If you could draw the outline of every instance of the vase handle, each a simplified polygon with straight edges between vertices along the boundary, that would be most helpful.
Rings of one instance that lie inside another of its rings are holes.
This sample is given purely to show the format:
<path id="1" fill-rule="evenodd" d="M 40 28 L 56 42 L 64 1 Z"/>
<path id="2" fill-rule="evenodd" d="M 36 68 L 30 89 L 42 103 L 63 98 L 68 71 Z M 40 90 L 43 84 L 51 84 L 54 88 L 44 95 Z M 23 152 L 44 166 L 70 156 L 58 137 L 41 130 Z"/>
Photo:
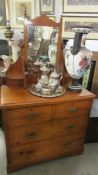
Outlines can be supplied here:
<path id="1" fill-rule="evenodd" d="M 71 51 L 72 55 L 76 55 L 80 50 L 81 46 L 81 42 L 83 33 L 76 32 L 78 33 L 75 34 L 74 43 Z"/>

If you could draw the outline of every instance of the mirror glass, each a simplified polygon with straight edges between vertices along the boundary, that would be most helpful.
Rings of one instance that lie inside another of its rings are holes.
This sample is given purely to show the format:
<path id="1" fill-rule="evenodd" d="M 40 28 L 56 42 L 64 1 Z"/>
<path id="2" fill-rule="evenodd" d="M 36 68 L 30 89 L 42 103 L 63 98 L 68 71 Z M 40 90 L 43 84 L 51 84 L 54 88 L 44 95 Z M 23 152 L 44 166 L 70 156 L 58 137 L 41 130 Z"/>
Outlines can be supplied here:
<path id="1" fill-rule="evenodd" d="M 54 65 L 55 65 L 56 59 L 57 46 L 58 38 L 58 28 L 56 28 L 45 26 L 36 26 L 31 24 L 27 26 L 28 34 L 28 60 L 34 62 L 49 62 Z"/>

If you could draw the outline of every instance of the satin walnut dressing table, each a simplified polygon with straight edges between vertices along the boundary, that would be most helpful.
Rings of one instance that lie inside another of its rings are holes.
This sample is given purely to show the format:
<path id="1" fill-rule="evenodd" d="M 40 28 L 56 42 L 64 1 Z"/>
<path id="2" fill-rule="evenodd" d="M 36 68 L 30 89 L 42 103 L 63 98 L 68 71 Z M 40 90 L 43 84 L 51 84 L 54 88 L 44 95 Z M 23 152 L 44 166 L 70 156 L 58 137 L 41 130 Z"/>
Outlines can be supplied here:
<path id="1" fill-rule="evenodd" d="M 3 85 L 1 88 L 1 104 L 5 134 L 7 154 L 7 166 L 8 172 L 15 171 L 28 165 L 47 160 L 52 159 L 63 156 L 75 155 L 83 153 L 85 136 L 88 122 L 88 117 L 91 109 L 92 101 L 95 97 L 95 95 L 88 91 L 83 88 L 81 92 L 75 93 L 70 92 L 66 90 L 66 93 L 62 96 L 54 98 L 44 98 L 35 96 L 30 94 L 28 90 L 21 87 L 12 87 Z"/>

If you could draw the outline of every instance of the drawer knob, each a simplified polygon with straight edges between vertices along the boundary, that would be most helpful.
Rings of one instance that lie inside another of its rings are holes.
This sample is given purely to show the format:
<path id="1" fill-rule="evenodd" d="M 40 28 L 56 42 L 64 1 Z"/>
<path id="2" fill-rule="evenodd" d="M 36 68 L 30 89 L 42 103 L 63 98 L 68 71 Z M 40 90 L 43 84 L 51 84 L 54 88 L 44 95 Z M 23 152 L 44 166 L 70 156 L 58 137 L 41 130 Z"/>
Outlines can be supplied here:
<path id="1" fill-rule="evenodd" d="M 28 155 L 30 155 L 34 153 L 36 151 L 34 150 L 30 150 L 25 153 Z"/>
<path id="2" fill-rule="evenodd" d="M 35 136 L 37 134 L 34 132 L 30 132 L 32 133 L 27 133 L 26 136 L 27 138 L 31 138 Z"/>
<path id="3" fill-rule="evenodd" d="M 70 113 L 74 113 L 77 112 L 77 109 L 75 108 L 71 108 L 68 110 Z"/>
<path id="4" fill-rule="evenodd" d="M 22 155 L 30 155 L 34 153 L 36 151 L 34 150 L 31 150 L 27 151 L 23 151 L 19 152 L 20 157 Z"/>
<path id="5" fill-rule="evenodd" d="M 65 128 L 70 129 L 76 128 L 75 127 L 75 125 L 70 125 Z"/>
<path id="6" fill-rule="evenodd" d="M 70 142 L 66 142 L 65 141 L 64 146 L 68 146 L 72 143 Z"/>
<path id="7" fill-rule="evenodd" d="M 34 113 L 29 115 L 25 118 L 30 119 L 34 119 L 37 115 L 37 113 Z"/>

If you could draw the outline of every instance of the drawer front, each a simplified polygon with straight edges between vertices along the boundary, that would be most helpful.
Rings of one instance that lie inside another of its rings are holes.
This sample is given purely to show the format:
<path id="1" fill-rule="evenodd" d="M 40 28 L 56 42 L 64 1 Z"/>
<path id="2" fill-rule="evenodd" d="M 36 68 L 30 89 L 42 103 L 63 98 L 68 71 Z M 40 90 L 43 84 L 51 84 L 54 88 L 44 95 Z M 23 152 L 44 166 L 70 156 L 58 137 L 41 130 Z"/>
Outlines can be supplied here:
<path id="1" fill-rule="evenodd" d="M 26 164 L 31 162 L 35 162 L 34 163 L 38 161 L 50 159 L 54 157 L 57 157 L 66 154 L 66 155 L 70 153 L 71 155 L 71 151 L 73 151 L 79 148 L 79 147 L 83 147 L 83 143 L 84 139 L 81 135 L 74 135 L 74 138 L 73 136 L 63 137 L 53 138 L 53 139 L 41 142 L 38 142 L 31 144 L 19 147 L 13 148 L 9 151 L 11 152 L 10 157 L 10 164 L 21 164 L 21 163 L 25 165 Z"/>
<path id="2" fill-rule="evenodd" d="M 62 120 L 46 122 L 36 125 L 32 127 L 33 126 L 28 126 L 12 129 L 9 130 L 9 143 L 11 147 L 20 145 L 25 144 L 26 144 L 37 141 L 41 141 L 47 139 L 49 139 L 53 137 L 61 136 L 79 133 L 83 133 L 83 135 L 85 135 L 85 131 L 87 124 L 87 116 L 84 120 L 84 117 L 80 117 L 76 119 L 71 118 L 68 120 Z"/>
<path id="3" fill-rule="evenodd" d="M 86 116 L 86 115 L 88 116 L 90 111 L 91 103 L 90 101 L 82 101 L 84 102 L 80 101 L 82 102 L 75 102 L 71 103 L 73 102 L 64 104 L 56 105 L 55 108 L 55 118 L 59 118 L 60 119 L 65 118 L 69 117 L 67 118 L 74 116 L 72 117 L 76 116 L 74 117 L 79 116 Z"/>
<path id="4" fill-rule="evenodd" d="M 44 121 L 50 120 L 51 118 L 51 106 L 41 106 L 41 107 L 21 108 L 17 109 L 5 110 L 4 109 L 3 114 L 5 117 L 7 122 L 6 122 L 9 128 L 10 127 L 14 127 L 12 128 L 25 125 L 29 125 L 37 123 Z"/>

